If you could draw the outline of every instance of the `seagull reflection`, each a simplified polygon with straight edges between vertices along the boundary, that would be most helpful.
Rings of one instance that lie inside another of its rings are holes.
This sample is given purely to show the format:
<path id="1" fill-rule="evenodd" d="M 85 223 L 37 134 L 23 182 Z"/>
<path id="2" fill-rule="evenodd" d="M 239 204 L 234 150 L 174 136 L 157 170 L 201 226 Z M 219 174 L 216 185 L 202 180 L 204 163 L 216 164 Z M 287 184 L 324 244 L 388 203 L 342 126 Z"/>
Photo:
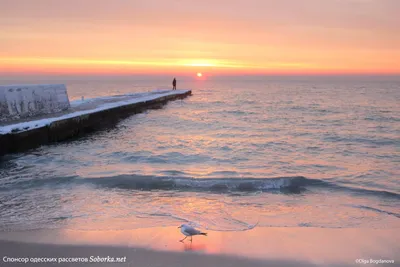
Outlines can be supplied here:
<path id="1" fill-rule="evenodd" d="M 206 246 L 203 244 L 194 244 L 191 242 L 187 242 L 189 243 L 183 243 L 183 250 L 186 251 L 196 251 L 205 252 L 206 250 Z"/>

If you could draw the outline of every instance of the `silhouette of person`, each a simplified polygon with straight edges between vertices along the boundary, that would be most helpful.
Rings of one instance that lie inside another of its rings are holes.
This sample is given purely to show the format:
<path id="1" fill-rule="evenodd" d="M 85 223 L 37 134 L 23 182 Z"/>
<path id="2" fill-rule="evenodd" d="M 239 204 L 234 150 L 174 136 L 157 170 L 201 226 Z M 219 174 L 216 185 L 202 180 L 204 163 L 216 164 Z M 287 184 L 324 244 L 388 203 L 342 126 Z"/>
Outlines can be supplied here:
<path id="1" fill-rule="evenodd" d="M 173 86 L 173 90 L 176 90 L 176 80 L 174 77 L 172 84 Z"/>

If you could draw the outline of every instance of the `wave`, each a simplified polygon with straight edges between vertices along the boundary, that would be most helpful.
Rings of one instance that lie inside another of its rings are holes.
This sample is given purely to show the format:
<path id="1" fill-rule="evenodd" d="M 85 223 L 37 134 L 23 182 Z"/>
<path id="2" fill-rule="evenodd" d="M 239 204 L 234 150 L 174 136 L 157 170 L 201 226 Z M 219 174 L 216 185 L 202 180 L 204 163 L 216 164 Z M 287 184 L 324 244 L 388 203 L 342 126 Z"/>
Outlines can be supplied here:
<path id="1" fill-rule="evenodd" d="M 8 190 L 12 188 L 26 189 L 28 188 L 45 186 L 86 185 L 114 189 L 139 190 L 147 191 L 156 190 L 197 191 L 223 193 L 248 192 L 262 192 L 277 191 L 290 194 L 305 193 L 312 188 L 320 188 L 335 191 L 345 191 L 354 194 L 359 194 L 400 199 L 400 194 L 394 192 L 388 191 L 354 187 L 337 183 L 333 181 L 306 178 L 302 176 L 298 176 L 267 178 L 197 178 L 158 176 L 132 175 L 121 175 L 117 176 L 90 178 L 73 176 L 65 177 L 59 177 L 25 180 L 4 183 L 0 185 L 0 190 Z"/>
<path id="2" fill-rule="evenodd" d="M 124 189 L 147 190 L 166 190 L 189 191 L 224 192 L 258 192 L 279 191 L 285 193 L 303 193 L 307 191 L 307 188 L 316 187 L 339 191 L 347 191 L 354 194 L 365 194 L 386 197 L 392 197 L 400 199 L 400 195 L 394 192 L 346 186 L 325 180 L 315 179 L 311 179 L 301 176 L 266 178 L 184 178 L 162 177 L 150 176 L 128 175 L 120 175 L 120 176 L 97 178 L 82 178 L 85 183 L 89 182 L 98 186 Z"/>
<path id="3" fill-rule="evenodd" d="M 308 179 L 302 176 L 290 177 L 266 178 L 256 179 L 258 178 L 213 178 L 181 178 L 161 177 L 149 176 L 127 175 L 121 175 L 121 176 L 98 178 L 83 178 L 84 182 L 92 183 L 98 186 L 126 189 L 151 190 L 167 190 L 190 191 L 232 192 L 250 192 L 276 190 L 283 190 L 289 192 L 296 193 L 305 190 L 305 186 L 323 182 L 320 180 Z"/>

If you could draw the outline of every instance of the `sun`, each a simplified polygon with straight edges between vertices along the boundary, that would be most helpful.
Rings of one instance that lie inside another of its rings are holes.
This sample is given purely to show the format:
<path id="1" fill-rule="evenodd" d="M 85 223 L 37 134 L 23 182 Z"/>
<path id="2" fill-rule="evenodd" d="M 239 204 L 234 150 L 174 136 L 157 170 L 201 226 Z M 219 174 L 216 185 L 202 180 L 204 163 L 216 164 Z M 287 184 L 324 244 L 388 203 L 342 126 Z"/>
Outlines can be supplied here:
<path id="1" fill-rule="evenodd" d="M 197 77 L 202 77 L 203 76 L 201 72 L 198 72 L 197 75 Z"/>

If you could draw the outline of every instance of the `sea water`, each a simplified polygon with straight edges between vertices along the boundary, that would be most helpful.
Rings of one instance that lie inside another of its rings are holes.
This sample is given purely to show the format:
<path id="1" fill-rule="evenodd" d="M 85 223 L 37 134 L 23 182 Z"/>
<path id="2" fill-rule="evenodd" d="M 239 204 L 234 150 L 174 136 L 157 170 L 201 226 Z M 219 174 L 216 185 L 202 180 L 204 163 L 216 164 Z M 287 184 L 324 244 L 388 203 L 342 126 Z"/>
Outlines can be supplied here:
<path id="1" fill-rule="evenodd" d="M 169 103 L 161 109 L 148 111 L 122 120 L 115 126 L 71 141 L 45 146 L 22 153 L 9 155 L 0 159 L 0 231 L 59 228 L 86 230 L 113 230 L 160 226 L 173 226 L 188 222 L 206 229 L 221 231 L 241 231 L 259 227 L 391 228 L 400 228 L 400 77 L 344 76 L 295 77 L 283 76 L 227 76 L 195 78 L 178 76 L 178 89 L 193 89 L 193 96 Z M 70 100 L 170 88 L 173 77 L 151 76 L 53 77 L 1 77 L 0 84 L 23 83 L 66 83 Z"/>

